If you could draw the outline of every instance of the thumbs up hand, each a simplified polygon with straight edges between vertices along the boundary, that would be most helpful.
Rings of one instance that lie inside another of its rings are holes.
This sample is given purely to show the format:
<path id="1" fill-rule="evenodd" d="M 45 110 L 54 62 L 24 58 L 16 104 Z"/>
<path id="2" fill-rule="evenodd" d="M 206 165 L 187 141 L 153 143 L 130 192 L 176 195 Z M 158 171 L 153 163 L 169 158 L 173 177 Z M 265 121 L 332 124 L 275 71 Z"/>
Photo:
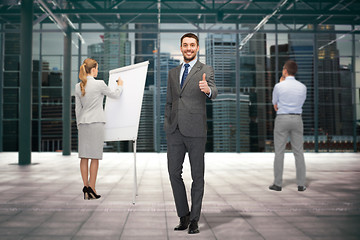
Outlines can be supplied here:
<path id="1" fill-rule="evenodd" d="M 199 81 L 199 87 L 201 91 L 207 94 L 211 93 L 210 92 L 210 89 L 207 83 L 206 78 L 206 74 L 204 73 L 202 78 L 203 79 Z"/>

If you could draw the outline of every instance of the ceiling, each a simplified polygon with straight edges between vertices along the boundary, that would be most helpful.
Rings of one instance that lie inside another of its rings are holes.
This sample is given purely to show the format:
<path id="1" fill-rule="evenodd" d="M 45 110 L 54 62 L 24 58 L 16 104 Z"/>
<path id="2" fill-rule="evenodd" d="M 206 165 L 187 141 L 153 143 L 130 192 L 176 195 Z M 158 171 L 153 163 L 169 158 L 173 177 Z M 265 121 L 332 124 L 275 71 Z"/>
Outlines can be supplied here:
<path id="1" fill-rule="evenodd" d="M 298 24 L 302 25 L 313 24 L 338 24 L 343 25 L 360 24 L 360 1 L 356 0 L 342 0 L 338 1 L 324 0 L 315 1 L 303 0 L 280 0 L 276 1 L 256 0 L 184 0 L 180 1 L 158 0 L 149 1 L 143 0 L 107 0 L 103 1 L 93 0 L 34 0 L 34 17 L 33 24 L 35 25 L 41 22 L 46 23 L 55 21 L 59 23 L 68 20 L 73 23 L 96 23 L 101 24 L 104 28 L 108 28 L 116 23 L 123 25 L 130 23 L 148 23 L 157 24 L 160 12 L 160 23 L 187 23 L 197 26 L 203 23 L 225 23 L 258 24 L 262 22 L 274 24 Z M 20 22 L 21 8 L 21 0 L 0 0 L 0 23 L 16 24 Z"/>

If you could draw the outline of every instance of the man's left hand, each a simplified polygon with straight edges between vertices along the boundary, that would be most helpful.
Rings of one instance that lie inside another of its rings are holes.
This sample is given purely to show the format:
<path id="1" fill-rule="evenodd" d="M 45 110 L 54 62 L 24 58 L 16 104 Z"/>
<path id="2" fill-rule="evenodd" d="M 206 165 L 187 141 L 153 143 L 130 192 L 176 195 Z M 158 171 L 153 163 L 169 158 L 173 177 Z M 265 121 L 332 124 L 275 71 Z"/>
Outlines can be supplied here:
<path id="1" fill-rule="evenodd" d="M 206 74 L 204 73 L 201 81 L 199 81 L 199 87 L 201 91 L 207 94 L 211 93 L 210 92 L 210 89 L 207 83 L 206 78 Z"/>
<path id="2" fill-rule="evenodd" d="M 276 103 L 274 106 L 274 110 L 277 111 L 278 111 L 278 107 Z"/>

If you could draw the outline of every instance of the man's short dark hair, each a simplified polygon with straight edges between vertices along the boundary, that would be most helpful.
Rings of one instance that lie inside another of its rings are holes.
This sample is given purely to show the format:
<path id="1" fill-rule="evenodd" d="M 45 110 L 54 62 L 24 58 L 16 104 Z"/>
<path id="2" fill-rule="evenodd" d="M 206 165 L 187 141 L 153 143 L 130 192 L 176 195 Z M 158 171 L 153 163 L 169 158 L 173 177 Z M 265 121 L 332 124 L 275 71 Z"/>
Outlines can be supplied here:
<path id="1" fill-rule="evenodd" d="M 289 75 L 294 76 L 295 76 L 296 72 L 297 74 L 298 67 L 296 63 L 297 62 L 291 61 L 293 60 L 289 60 L 285 62 L 284 67 L 287 71 Z"/>
<path id="2" fill-rule="evenodd" d="M 182 42 L 185 37 L 192 38 L 194 38 L 196 40 L 198 47 L 199 45 L 199 40 L 198 36 L 192 33 L 187 33 L 185 34 L 181 37 L 180 47 L 181 45 L 182 47 Z"/>

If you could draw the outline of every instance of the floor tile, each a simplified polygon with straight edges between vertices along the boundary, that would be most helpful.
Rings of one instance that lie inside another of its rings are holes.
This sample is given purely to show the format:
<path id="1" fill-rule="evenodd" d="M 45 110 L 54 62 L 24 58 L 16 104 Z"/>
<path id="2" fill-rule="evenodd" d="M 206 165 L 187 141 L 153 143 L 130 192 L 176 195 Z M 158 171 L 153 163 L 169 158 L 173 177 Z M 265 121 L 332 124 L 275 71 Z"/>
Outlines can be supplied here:
<path id="1" fill-rule="evenodd" d="M 18 154 L 2 152 L 0 156 L 0 224 L 1 240 L 40 240 L 44 239 L 61 240 L 90 240 L 94 239 L 109 240 L 179 240 L 183 239 L 210 240 L 269 240 L 308 240 L 359 239 L 360 233 L 358 225 L 360 221 L 360 153 L 305 153 L 307 169 L 307 191 L 298 193 L 295 178 L 296 173 L 294 159 L 291 153 L 285 153 L 283 190 L 279 192 L 270 191 L 268 187 L 273 182 L 273 153 L 206 153 L 205 191 L 201 217 L 199 222 L 200 234 L 190 235 L 186 231 L 173 231 L 179 220 L 175 207 L 171 186 L 168 178 L 166 153 L 137 153 L 137 171 L 138 195 L 133 205 L 134 182 L 133 153 L 104 153 L 104 158 L 100 163 L 96 191 L 103 196 L 94 201 L 83 200 L 82 187 L 77 153 L 73 153 L 69 156 L 63 156 L 59 153 L 32 153 L 32 164 L 27 166 L 16 165 Z M 191 183 L 190 167 L 187 155 L 184 164 L 183 176 L 189 200 Z"/>

